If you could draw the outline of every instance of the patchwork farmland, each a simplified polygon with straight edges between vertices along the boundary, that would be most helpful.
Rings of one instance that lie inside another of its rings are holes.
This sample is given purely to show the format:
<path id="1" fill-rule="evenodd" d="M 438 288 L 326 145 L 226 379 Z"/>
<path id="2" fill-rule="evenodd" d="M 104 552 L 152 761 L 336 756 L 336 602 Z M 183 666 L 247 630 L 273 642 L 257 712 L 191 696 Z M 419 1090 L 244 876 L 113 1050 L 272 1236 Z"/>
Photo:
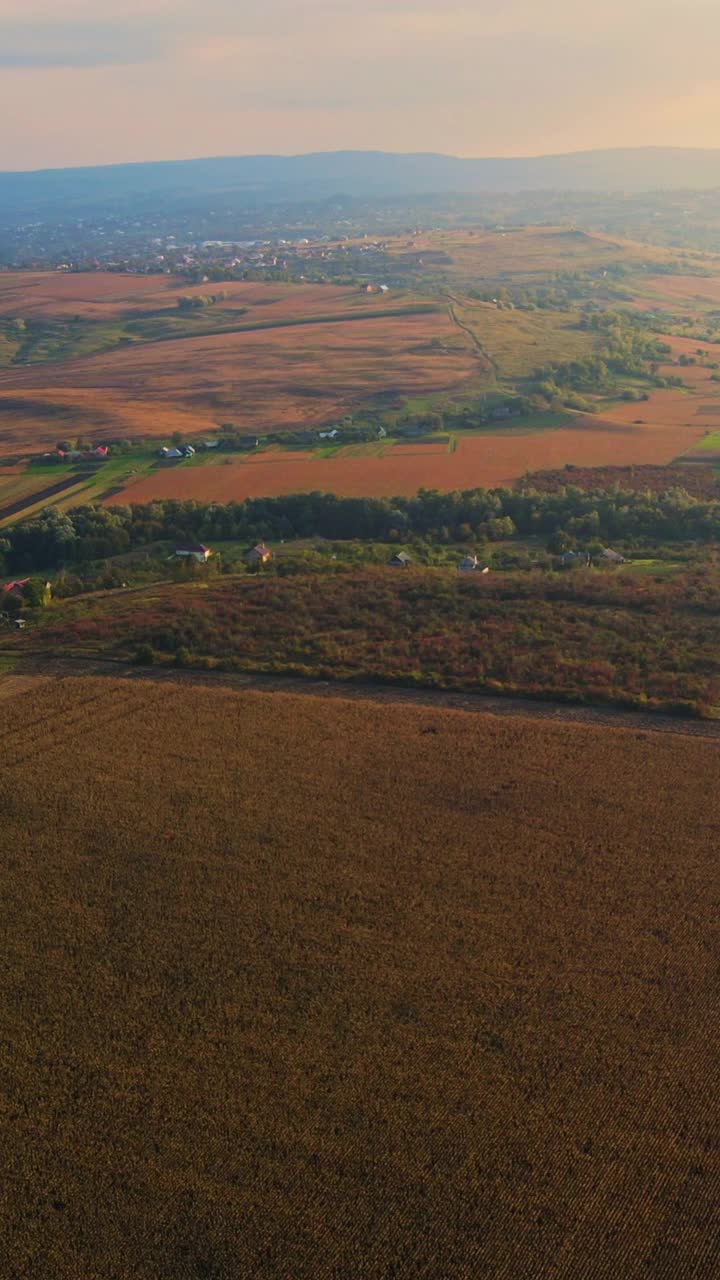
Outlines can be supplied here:
<path id="1" fill-rule="evenodd" d="M 615 466 L 672 465 L 680 459 L 715 461 L 720 418 L 720 384 L 713 373 L 712 346 L 697 360 L 698 339 L 661 334 L 673 358 L 657 372 L 676 381 L 680 359 L 683 386 L 657 387 L 630 379 L 629 396 L 597 394 L 572 407 L 529 413 L 510 424 L 440 432 L 440 439 L 398 443 L 391 426 L 386 440 L 322 449 L 263 447 L 254 452 L 194 460 L 193 465 L 157 467 L 152 443 L 216 436 L 223 422 L 260 437 L 318 428 L 364 412 L 453 411 L 486 395 L 524 393 L 537 367 L 591 359 L 599 338 L 570 299 L 548 308 L 487 302 L 469 283 L 475 279 L 533 288 L 569 264 L 588 275 L 588 297 L 604 296 L 606 273 L 619 263 L 627 296 L 637 301 L 665 282 L 692 305 L 691 286 L 705 291 L 700 317 L 719 281 L 714 277 L 651 273 L 678 269 L 671 251 L 555 228 L 508 233 L 450 232 L 387 243 L 387 263 L 424 262 L 432 287 L 423 293 L 400 289 L 369 295 L 356 285 L 230 281 L 219 288 L 211 306 L 179 308 L 179 297 L 205 302 L 214 284 L 190 285 L 172 278 L 94 273 L 0 272 L 0 455 L 12 460 L 53 447 L 59 439 L 119 440 L 137 445 L 136 455 L 57 488 L 52 474 L 0 471 L 0 523 L 37 511 L 44 498 L 58 508 L 91 501 L 140 502 L 169 497 L 222 501 L 321 490 L 349 496 L 405 496 L 424 486 L 445 490 L 512 485 L 529 471 Z"/>

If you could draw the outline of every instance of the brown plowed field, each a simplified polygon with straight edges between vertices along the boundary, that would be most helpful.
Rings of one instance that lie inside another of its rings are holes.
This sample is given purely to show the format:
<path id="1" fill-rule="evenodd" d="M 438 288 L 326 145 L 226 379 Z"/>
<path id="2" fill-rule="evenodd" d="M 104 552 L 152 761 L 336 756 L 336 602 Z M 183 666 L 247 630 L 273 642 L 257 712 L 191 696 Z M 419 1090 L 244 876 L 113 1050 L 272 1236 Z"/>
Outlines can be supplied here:
<path id="1" fill-rule="evenodd" d="M 569 463 L 587 467 L 671 462 L 703 436 L 706 425 L 681 427 L 676 425 L 630 426 L 589 417 L 575 427 L 524 435 L 497 434 L 458 437 L 456 451 L 450 454 L 446 446 L 420 445 L 389 447 L 382 456 L 344 456 L 342 451 L 330 458 L 317 458 L 310 454 L 262 453 L 250 459 L 225 465 L 183 467 L 153 473 L 112 498 L 111 503 L 145 502 L 155 498 L 189 498 L 221 502 L 246 498 L 319 490 L 346 496 L 391 496 L 414 493 L 422 487 L 450 490 L 511 485 L 529 470 L 557 469 Z"/>
<path id="2" fill-rule="evenodd" d="M 531 1280 L 711 1280 L 716 1270 L 720 1064 L 714 1041 L 720 1008 L 717 914 L 718 744 L 689 738 L 476 716 L 426 707 L 399 707 L 118 681 L 83 679 L 47 683 L 6 699 L 0 743 L 0 876 L 3 1194 L 0 1209 L 4 1272 L 16 1280 L 112 1276 L 117 1280 L 349 1280 Z"/>

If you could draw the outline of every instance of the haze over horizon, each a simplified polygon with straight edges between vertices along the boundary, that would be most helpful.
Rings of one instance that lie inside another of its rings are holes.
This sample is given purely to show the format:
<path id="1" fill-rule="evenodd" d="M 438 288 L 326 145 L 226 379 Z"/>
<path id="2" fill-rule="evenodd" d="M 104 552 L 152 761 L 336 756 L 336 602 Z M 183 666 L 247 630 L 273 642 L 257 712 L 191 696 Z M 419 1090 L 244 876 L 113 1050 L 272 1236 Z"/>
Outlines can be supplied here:
<path id="1" fill-rule="evenodd" d="M 361 14 L 349 0 L 268 0 L 263 5 L 237 0 L 67 0 L 59 17 L 56 0 L 0 0 L 0 107 L 13 125 L 0 143 L 0 170 L 16 170 L 223 155 L 294 154 L 335 150 L 437 152 L 464 157 L 520 157 L 633 146 L 715 147 L 720 96 L 720 11 L 713 0 L 634 0 L 634 4 L 609 0 L 600 8 L 590 0 L 548 0 L 539 19 L 536 0 L 451 0 L 439 8 L 435 0 L 367 0 Z"/>

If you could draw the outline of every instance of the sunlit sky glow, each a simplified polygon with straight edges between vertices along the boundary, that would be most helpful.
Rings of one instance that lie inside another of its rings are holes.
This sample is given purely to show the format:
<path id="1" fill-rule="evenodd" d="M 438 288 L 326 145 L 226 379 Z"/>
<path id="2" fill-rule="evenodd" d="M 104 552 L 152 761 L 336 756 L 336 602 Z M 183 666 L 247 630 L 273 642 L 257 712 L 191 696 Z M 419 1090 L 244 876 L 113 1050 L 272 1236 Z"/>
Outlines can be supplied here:
<path id="1" fill-rule="evenodd" d="M 217 155 L 345 149 L 446 152 L 461 155 L 525 155 L 605 147 L 651 145 L 720 146 L 720 2 L 711 0 L 0 0 L 0 169 Z"/>

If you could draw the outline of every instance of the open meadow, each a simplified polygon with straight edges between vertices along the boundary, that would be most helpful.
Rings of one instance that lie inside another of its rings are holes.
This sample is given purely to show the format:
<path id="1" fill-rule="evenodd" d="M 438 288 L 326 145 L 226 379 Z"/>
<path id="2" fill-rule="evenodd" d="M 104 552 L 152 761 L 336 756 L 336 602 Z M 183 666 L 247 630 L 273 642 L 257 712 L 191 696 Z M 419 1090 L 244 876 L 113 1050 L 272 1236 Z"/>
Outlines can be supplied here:
<path id="1" fill-rule="evenodd" d="M 460 712 L 103 679 L 69 679 L 11 685 L 27 691 L 2 699 L 0 856 L 3 1190 L 0 1204 L 3 1269 L 16 1280 L 98 1279 L 409 1280 L 546 1277 L 592 1280 L 676 1280 L 713 1274 L 719 1186 L 716 885 L 718 744 L 682 736 L 470 716 Z"/>

